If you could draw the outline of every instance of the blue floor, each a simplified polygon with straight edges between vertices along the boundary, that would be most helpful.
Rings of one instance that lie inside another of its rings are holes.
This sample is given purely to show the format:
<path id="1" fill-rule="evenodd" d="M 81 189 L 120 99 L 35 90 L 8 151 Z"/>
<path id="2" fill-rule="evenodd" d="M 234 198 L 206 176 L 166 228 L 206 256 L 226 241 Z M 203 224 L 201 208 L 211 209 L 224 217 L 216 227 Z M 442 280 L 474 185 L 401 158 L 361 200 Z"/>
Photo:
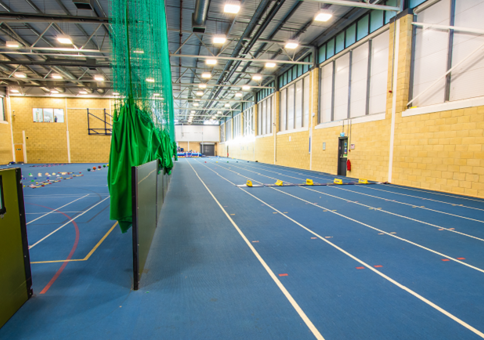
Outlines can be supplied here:
<path id="1" fill-rule="evenodd" d="M 85 175 L 40 188 L 24 188 L 33 276 L 34 295 L 0 331 L 0 339 L 320 339 L 484 339 L 484 200 L 385 184 L 300 187 L 237 187 L 250 179 L 255 184 L 273 184 L 277 179 L 290 183 L 302 183 L 308 178 L 320 183 L 332 182 L 335 177 L 324 173 L 223 158 L 179 159 L 174 172 L 139 290 L 132 291 L 131 233 L 123 234 L 109 217 L 109 195 L 106 183 L 107 168 L 87 173 L 87 168 L 100 164 L 74 164 L 39 168 L 22 165 L 23 173 L 70 171 Z M 342 178 L 347 184 L 355 179 Z"/>

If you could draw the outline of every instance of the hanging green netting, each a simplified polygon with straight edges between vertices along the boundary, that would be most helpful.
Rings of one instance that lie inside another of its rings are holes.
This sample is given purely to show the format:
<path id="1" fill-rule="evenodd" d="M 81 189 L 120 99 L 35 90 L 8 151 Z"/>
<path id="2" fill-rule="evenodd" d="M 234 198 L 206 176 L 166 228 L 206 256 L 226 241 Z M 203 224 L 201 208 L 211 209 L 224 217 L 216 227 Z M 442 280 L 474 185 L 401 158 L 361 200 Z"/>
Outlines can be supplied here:
<path id="1" fill-rule="evenodd" d="M 158 159 L 161 166 L 160 171 L 170 174 L 173 167 L 173 157 L 176 157 L 176 152 L 171 74 L 168 45 L 167 26 L 164 0 L 111 0 L 113 41 L 113 72 L 114 90 L 117 95 L 114 117 L 108 176 L 108 184 L 111 196 L 110 214 L 111 220 L 118 220 L 122 231 L 126 232 L 132 223 L 131 202 L 131 166 L 137 166 Z"/>

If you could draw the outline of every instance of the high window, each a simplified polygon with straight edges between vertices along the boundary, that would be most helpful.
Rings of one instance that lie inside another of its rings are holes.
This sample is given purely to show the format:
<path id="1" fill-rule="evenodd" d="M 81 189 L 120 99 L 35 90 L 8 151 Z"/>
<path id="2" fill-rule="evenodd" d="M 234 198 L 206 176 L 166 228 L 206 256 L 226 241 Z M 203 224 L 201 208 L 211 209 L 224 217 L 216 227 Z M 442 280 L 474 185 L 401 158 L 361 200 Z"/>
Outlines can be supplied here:
<path id="1" fill-rule="evenodd" d="M 274 96 L 272 95 L 257 103 L 258 113 L 258 135 L 267 135 L 272 133 L 272 128 L 273 100 Z"/>
<path id="2" fill-rule="evenodd" d="M 64 121 L 64 110 L 62 109 L 44 108 L 33 108 L 33 121 L 35 122 L 52 123 L 63 123 Z"/>
<path id="3" fill-rule="evenodd" d="M 320 73 L 320 103 L 319 122 L 323 123 L 373 114 L 384 113 L 386 109 L 386 101 L 388 70 L 389 46 L 389 30 L 386 31 L 361 44 L 355 48 L 323 64 Z"/>
<path id="4" fill-rule="evenodd" d="M 484 0 L 470 0 L 460 1 L 442 0 L 417 13 L 416 18 L 414 49 L 413 54 L 412 76 L 410 90 L 410 106 L 424 106 L 484 96 L 484 61 L 482 48 L 484 43 L 484 35 L 472 32 L 472 29 L 484 31 L 484 22 L 482 14 L 484 13 Z M 432 25 L 453 26 L 461 28 L 457 30 L 447 30 Z"/>
<path id="5" fill-rule="evenodd" d="M 288 86 L 281 90 L 280 108 L 280 131 L 299 129 L 304 127 L 308 127 L 309 121 L 309 95 L 310 91 L 309 86 L 309 74 L 289 84 Z"/>
<path id="6" fill-rule="evenodd" d="M 233 135 L 234 139 L 240 137 L 242 132 L 241 129 L 241 118 L 242 114 L 238 114 L 237 116 L 233 117 L 232 121 L 233 127 Z"/>
<path id="7" fill-rule="evenodd" d="M 244 136 L 253 136 L 254 134 L 254 107 L 252 106 L 244 111 L 243 114 L 243 122 L 244 130 L 243 128 L 244 134 Z"/>

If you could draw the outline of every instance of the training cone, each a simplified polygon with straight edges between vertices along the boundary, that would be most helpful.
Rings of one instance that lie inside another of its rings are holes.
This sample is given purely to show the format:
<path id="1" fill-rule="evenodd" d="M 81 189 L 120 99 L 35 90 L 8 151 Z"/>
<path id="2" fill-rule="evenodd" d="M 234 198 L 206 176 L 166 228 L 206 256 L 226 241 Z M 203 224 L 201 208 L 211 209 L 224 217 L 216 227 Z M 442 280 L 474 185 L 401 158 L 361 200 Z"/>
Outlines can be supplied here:
<path id="1" fill-rule="evenodd" d="M 283 181 L 279 180 L 277 180 L 275 184 L 277 186 L 283 186 Z"/>
<path id="2" fill-rule="evenodd" d="M 306 179 L 306 185 L 313 185 L 313 180 L 309 179 Z"/>
<path id="3" fill-rule="evenodd" d="M 246 182 L 247 187 L 252 187 L 253 186 L 251 181 L 249 180 L 247 180 L 247 184 Z"/>
<path id="4" fill-rule="evenodd" d="M 207 163 L 207 161 L 204 162 Z"/>
<path id="5" fill-rule="evenodd" d="M 32 177 L 33 176 L 32 173 L 29 173 L 29 177 Z"/>

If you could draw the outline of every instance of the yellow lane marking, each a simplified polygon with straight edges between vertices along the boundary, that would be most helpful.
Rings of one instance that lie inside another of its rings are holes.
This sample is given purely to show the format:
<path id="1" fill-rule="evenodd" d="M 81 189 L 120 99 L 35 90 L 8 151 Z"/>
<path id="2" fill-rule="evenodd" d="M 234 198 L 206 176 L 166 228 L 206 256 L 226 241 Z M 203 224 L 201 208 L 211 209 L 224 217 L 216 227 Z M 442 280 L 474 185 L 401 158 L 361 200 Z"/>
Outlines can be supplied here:
<path id="1" fill-rule="evenodd" d="M 34 264 L 55 263 L 66 262 L 72 262 L 87 261 L 91 256 L 103 242 L 112 231 L 118 223 L 117 221 L 91 250 L 83 259 L 56 260 L 50 261 L 34 261 L 29 263 Z"/>

